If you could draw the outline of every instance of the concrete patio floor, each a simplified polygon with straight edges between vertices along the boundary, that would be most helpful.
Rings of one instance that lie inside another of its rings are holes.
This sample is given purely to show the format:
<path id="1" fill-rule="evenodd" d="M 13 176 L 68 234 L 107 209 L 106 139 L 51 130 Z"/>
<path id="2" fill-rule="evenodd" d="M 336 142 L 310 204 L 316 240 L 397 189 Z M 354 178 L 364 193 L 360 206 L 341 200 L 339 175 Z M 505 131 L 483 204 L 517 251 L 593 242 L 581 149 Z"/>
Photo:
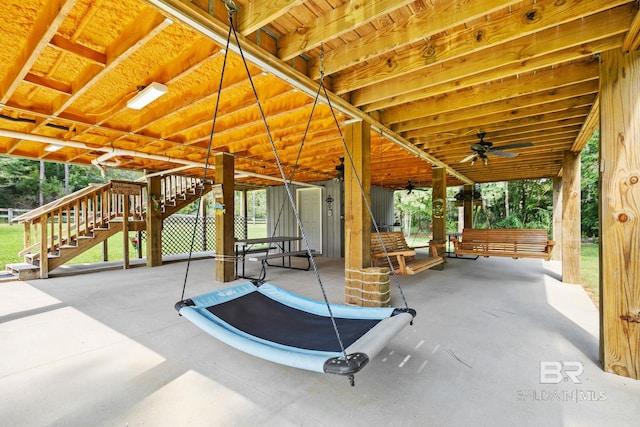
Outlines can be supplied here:
<path id="1" fill-rule="evenodd" d="M 598 312 L 581 286 L 560 283 L 557 263 L 523 259 L 482 258 L 477 260 L 449 259 L 444 271 L 429 270 L 413 277 L 397 277 L 410 305 L 419 312 L 413 325 L 404 329 L 356 378 L 356 387 L 350 387 L 346 378 L 287 368 L 247 355 L 209 337 L 174 311 L 173 304 L 181 298 L 186 262 L 174 262 L 152 269 L 141 267 L 81 273 L 79 268 L 46 280 L 0 283 L 0 410 L 2 426 L 379 426 L 516 426 L 637 426 L 640 418 L 640 382 L 603 372 L 598 362 Z M 314 273 L 270 268 L 267 281 L 307 297 L 322 299 Z M 213 280 L 214 264 L 211 258 L 191 262 L 186 297 L 226 286 Z M 332 302 L 343 302 L 343 260 L 316 258 L 321 278 Z M 556 384 L 553 367 L 564 362 L 565 378 Z M 392 289 L 393 305 L 402 305 L 398 289 Z"/>

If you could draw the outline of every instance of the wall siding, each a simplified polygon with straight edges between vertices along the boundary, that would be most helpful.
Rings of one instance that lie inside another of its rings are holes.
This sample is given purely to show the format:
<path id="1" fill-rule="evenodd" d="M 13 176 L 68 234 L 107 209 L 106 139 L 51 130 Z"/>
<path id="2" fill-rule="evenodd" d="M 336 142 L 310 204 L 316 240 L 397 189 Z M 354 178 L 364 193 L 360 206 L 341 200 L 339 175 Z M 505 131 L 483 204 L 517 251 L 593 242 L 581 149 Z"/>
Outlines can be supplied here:
<path id="1" fill-rule="evenodd" d="M 330 180 L 316 183 L 318 185 L 323 187 L 322 205 L 323 219 L 323 256 L 334 258 L 339 258 L 344 256 L 343 238 L 344 234 L 344 200 L 342 182 Z M 294 213 L 284 186 L 273 186 L 267 188 L 266 196 L 267 202 L 267 235 L 273 235 L 279 213 L 284 202 L 281 218 L 275 235 L 299 235 Z M 381 229 L 394 224 L 393 191 L 372 186 L 371 193 L 371 208 L 376 222 Z M 329 195 L 334 199 L 331 205 L 332 215 L 328 214 L 329 209 L 326 200 Z M 295 200 L 295 193 L 299 186 L 289 185 Z"/>

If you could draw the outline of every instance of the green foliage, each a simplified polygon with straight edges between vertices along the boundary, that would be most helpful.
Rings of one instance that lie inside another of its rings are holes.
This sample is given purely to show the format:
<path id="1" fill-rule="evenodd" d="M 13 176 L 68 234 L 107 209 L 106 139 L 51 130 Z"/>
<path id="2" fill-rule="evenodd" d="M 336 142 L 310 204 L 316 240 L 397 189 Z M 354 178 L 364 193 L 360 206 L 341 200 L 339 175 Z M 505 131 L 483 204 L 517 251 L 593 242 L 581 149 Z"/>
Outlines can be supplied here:
<path id="1" fill-rule="evenodd" d="M 6 207 L 32 209 L 40 206 L 40 191 L 45 204 L 57 199 L 64 195 L 86 187 L 91 183 L 105 183 L 112 179 L 133 181 L 141 176 L 141 172 L 113 169 L 108 169 L 105 177 L 102 177 L 99 170 L 93 166 L 67 165 L 60 163 L 44 162 L 44 181 L 40 181 L 40 161 L 29 160 L 10 157 L 0 157 L 0 207 Z M 68 181 L 66 177 L 66 168 L 68 168 Z"/>
<path id="2" fill-rule="evenodd" d="M 591 238 L 599 236 L 599 205 L 598 201 L 599 193 L 599 130 L 596 130 L 583 150 L 581 154 L 581 216 L 582 236 Z"/>
<path id="3" fill-rule="evenodd" d="M 394 195 L 394 203 L 396 223 L 402 226 L 404 230 L 411 232 L 409 233 L 431 234 L 432 224 L 431 218 L 432 204 L 432 193 L 431 189 L 420 190 L 416 189 L 409 194 L 405 191 L 396 191 Z"/>

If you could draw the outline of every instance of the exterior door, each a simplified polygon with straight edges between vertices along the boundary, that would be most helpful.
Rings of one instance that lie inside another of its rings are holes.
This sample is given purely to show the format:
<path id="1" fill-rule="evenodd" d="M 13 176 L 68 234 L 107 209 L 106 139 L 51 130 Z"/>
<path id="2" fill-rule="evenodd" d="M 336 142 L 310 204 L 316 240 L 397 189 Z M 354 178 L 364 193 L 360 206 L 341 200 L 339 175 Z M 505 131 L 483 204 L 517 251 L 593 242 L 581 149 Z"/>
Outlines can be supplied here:
<path id="1" fill-rule="evenodd" d="M 322 188 L 303 188 L 297 190 L 297 207 L 300 217 L 310 248 L 318 254 L 322 253 Z M 306 249 L 303 241 L 299 249 Z"/>

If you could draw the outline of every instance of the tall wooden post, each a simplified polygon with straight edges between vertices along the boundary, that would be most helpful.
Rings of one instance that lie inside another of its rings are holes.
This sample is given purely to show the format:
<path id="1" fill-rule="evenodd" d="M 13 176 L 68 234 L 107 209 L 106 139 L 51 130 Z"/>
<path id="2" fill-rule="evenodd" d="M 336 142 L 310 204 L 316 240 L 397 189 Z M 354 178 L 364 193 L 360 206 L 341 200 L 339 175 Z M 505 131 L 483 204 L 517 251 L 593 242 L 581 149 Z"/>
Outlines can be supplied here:
<path id="1" fill-rule="evenodd" d="M 123 200 L 123 221 L 122 225 L 123 237 L 123 269 L 127 269 L 130 267 L 129 242 L 129 226 L 130 204 L 130 195 L 127 193 L 119 195 Z"/>
<path id="2" fill-rule="evenodd" d="M 344 175 L 345 207 L 345 269 L 350 270 L 362 269 L 371 265 L 370 247 L 371 243 L 371 219 L 363 197 L 363 194 L 356 178 L 356 173 L 364 190 L 364 196 L 370 204 L 370 128 L 368 124 L 358 120 L 347 122 L 345 129 L 345 138 L 347 146 L 353 165 L 347 156 L 345 160 Z"/>
<path id="3" fill-rule="evenodd" d="M 581 230 L 581 196 L 580 183 L 581 179 L 580 170 L 580 155 L 568 151 L 564 153 L 563 163 L 562 188 L 563 192 L 562 197 L 562 281 L 566 283 L 572 283 L 577 284 L 581 283 L 580 272 Z"/>
<path id="4" fill-rule="evenodd" d="M 617 50 L 603 53 L 600 58 L 600 219 L 600 309 L 601 323 L 600 346 L 601 359 L 605 371 L 640 380 L 640 96 L 640 51 L 625 53 Z"/>
<path id="5" fill-rule="evenodd" d="M 215 156 L 215 182 L 222 185 L 222 197 L 215 195 L 216 245 L 216 254 L 221 256 L 216 258 L 216 281 L 223 282 L 231 281 L 235 279 L 235 263 L 227 261 L 233 259 L 234 253 L 234 162 L 233 155 L 226 153 L 217 153 Z"/>
<path id="6" fill-rule="evenodd" d="M 552 253 L 552 260 L 562 260 L 562 184 L 562 177 L 554 177 L 553 182 L 553 213 L 552 224 L 553 222 L 552 239 L 556 242 Z"/>
<path id="7" fill-rule="evenodd" d="M 161 202 L 162 198 L 161 181 L 161 176 L 152 176 L 147 179 L 146 226 L 146 263 L 147 267 L 153 267 L 162 265 L 162 217 Z"/>
<path id="8" fill-rule="evenodd" d="M 242 189 L 242 206 L 243 228 L 243 236 L 244 238 L 248 238 L 248 193 L 246 189 Z"/>
<path id="9" fill-rule="evenodd" d="M 463 203 L 463 213 L 464 217 L 463 220 L 464 228 L 473 228 L 473 210 L 474 202 L 473 198 L 474 194 L 474 186 L 471 184 L 465 184 L 463 187 L 463 196 L 464 194 Z M 446 199 L 446 182 L 445 184 L 445 201 Z"/>
<path id="10" fill-rule="evenodd" d="M 446 169 L 439 167 L 432 167 L 432 213 L 433 235 L 433 243 L 446 243 Z"/>

